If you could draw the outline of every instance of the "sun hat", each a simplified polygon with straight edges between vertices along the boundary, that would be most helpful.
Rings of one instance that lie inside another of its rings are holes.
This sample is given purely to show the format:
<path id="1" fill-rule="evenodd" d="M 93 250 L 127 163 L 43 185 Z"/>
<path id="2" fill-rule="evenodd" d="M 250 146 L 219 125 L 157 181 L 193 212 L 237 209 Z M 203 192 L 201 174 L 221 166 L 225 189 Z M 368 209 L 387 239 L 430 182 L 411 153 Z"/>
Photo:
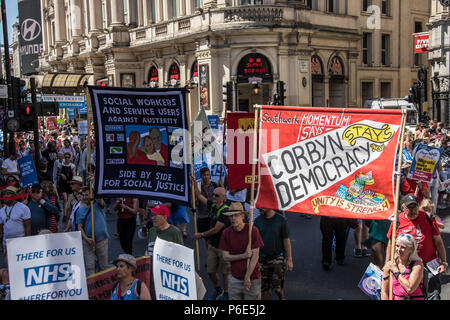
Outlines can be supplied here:
<path id="1" fill-rule="evenodd" d="M 136 259 L 134 256 L 127 254 L 120 254 L 117 259 L 114 260 L 114 265 L 118 266 L 117 265 L 118 261 L 122 261 L 126 263 L 130 266 L 135 270 L 137 269 Z"/>
<path id="2" fill-rule="evenodd" d="M 4 190 L 3 188 L 3 192 L 9 192 L 15 194 L 17 194 L 18 190 L 16 187 L 12 186 L 10 186 L 6 187 Z"/>
<path id="3" fill-rule="evenodd" d="M 168 208 L 166 206 L 162 205 L 158 205 L 155 207 L 150 209 L 150 211 L 154 214 L 164 215 L 168 218 L 170 218 L 170 212 Z"/>
<path id="4" fill-rule="evenodd" d="M 227 216 L 231 216 L 235 214 L 242 213 L 247 214 L 248 212 L 244 210 L 244 209 L 241 203 L 239 202 L 233 202 L 229 207 L 227 211 L 222 213 Z"/>
<path id="5" fill-rule="evenodd" d="M 79 183 L 81 185 L 83 184 L 83 180 L 82 177 L 78 176 L 73 176 L 72 180 L 69 181 L 69 183 Z"/>

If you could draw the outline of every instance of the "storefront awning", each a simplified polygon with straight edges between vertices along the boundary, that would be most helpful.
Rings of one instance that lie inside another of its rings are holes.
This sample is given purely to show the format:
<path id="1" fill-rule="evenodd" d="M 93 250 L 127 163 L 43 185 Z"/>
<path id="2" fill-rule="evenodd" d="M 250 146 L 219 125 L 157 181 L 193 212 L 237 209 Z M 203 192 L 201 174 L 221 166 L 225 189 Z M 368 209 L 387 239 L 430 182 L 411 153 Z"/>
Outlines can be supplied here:
<path id="1" fill-rule="evenodd" d="M 69 93 L 78 92 L 83 90 L 83 84 L 88 81 L 92 74 L 78 73 L 49 73 L 44 76 L 41 89 L 43 93 Z"/>

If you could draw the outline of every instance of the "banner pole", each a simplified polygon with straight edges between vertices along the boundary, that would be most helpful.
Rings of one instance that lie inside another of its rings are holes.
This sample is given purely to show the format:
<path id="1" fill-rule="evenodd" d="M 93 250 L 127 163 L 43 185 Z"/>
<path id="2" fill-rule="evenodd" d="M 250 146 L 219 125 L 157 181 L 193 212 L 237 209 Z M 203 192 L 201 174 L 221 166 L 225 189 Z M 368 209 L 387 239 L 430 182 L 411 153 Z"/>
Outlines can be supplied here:
<path id="1" fill-rule="evenodd" d="M 92 187 L 93 181 L 90 181 L 90 178 L 92 173 L 91 152 L 91 145 L 90 138 L 91 126 L 90 111 L 92 107 L 88 88 L 87 85 L 85 89 L 86 101 L 87 110 L 88 132 L 87 138 L 88 148 L 89 178 L 90 198 L 91 223 L 92 225 L 92 239 L 94 243 L 93 248 L 94 253 L 95 251 L 95 241 L 94 220 L 93 199 L 93 191 Z"/>
<path id="2" fill-rule="evenodd" d="M 253 136 L 253 154 L 252 173 L 251 192 L 250 207 L 249 230 L 249 242 L 247 248 L 247 252 L 250 248 L 251 250 L 252 232 L 253 222 L 254 200 L 254 194 L 255 180 L 256 162 L 260 159 L 257 159 L 257 146 L 259 115 L 260 109 L 260 105 L 254 105 L 255 113 L 254 129 Z M 250 258 L 248 258 L 247 263 L 247 268 L 250 262 Z"/>
<path id="3" fill-rule="evenodd" d="M 191 130 L 191 120 L 190 101 L 189 103 L 190 97 L 190 92 L 191 91 L 187 90 L 189 97 L 186 101 L 186 108 L 188 115 L 187 117 L 189 120 L 188 128 L 189 132 L 188 142 L 189 148 L 188 147 L 189 152 L 190 168 L 190 173 L 192 177 L 194 174 L 192 154 L 192 146 L 191 139 L 192 135 Z M 194 223 L 194 233 L 198 233 L 197 224 L 197 213 L 196 204 L 195 191 L 193 183 L 191 183 L 192 202 L 192 206 Z M 197 238 L 195 241 L 196 250 L 197 270 L 200 271 L 200 265 L 199 246 L 199 242 Z M 191 89 L 191 87 L 186 87 L 186 89 Z"/>
<path id="4" fill-rule="evenodd" d="M 397 172 L 396 181 L 396 188 L 394 194 L 395 195 L 394 202 L 395 203 L 394 208 L 394 218 L 395 216 L 392 234 L 391 246 L 390 251 L 390 261 L 394 262 L 395 247 L 397 227 L 398 215 L 397 211 L 399 206 L 400 184 L 401 171 L 402 153 L 404 142 L 404 135 L 406 119 L 405 118 L 405 110 L 403 110 L 402 117 L 402 122 L 400 136 L 400 144 L 398 154 Z M 392 277 L 392 273 L 390 273 L 389 284 L 389 300 L 392 300 L 393 281 Z"/>
<path id="5" fill-rule="evenodd" d="M 224 155 L 225 145 L 226 129 L 227 117 L 228 110 L 226 108 L 225 113 L 225 115 L 223 127 L 222 142 L 222 164 L 220 168 L 220 172 L 219 181 L 220 182 L 222 178 L 223 168 L 225 164 L 225 159 Z"/>

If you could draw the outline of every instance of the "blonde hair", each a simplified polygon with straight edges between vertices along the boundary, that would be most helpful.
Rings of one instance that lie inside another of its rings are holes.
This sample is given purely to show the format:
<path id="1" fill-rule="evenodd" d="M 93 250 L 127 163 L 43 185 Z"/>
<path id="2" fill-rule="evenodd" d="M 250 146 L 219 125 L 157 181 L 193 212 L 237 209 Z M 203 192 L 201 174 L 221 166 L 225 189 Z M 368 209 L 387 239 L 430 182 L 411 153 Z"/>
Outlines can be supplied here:
<path id="1" fill-rule="evenodd" d="M 424 199 L 423 199 L 419 206 L 419 210 L 427 211 L 423 209 L 426 207 L 430 207 L 430 213 L 434 212 L 434 204 L 431 200 L 431 199 L 426 198 Z"/>

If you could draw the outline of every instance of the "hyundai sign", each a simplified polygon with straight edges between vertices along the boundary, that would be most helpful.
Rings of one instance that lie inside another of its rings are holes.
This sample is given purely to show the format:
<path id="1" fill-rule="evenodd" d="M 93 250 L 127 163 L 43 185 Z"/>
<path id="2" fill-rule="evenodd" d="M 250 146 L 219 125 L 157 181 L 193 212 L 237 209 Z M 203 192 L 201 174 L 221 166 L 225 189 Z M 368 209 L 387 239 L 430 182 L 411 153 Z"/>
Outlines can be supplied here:
<path id="1" fill-rule="evenodd" d="M 41 19 L 41 10 L 40 1 L 32 0 L 18 0 L 20 32 L 19 42 L 21 62 L 22 74 L 25 75 L 36 74 L 38 65 L 39 65 L 38 60 L 40 54 L 43 50 L 42 28 Z"/>

